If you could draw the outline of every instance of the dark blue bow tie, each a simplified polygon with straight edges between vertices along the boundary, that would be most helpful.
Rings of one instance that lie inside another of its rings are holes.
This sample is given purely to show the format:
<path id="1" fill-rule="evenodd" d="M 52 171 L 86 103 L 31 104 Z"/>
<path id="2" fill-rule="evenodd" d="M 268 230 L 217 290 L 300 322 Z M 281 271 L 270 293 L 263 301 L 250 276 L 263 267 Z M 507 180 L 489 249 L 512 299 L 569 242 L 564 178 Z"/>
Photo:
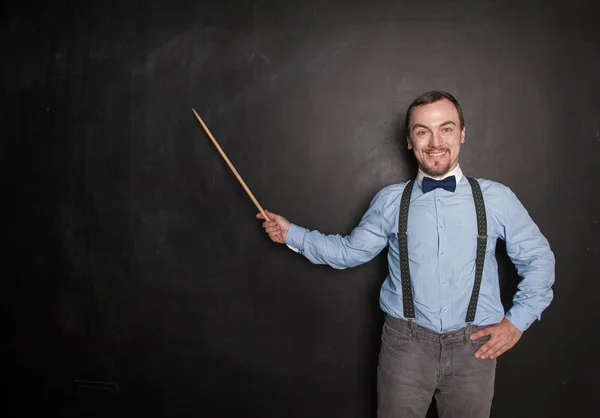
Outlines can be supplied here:
<path id="1" fill-rule="evenodd" d="M 422 183 L 422 187 L 424 194 L 437 188 L 442 188 L 450 192 L 454 192 L 456 188 L 456 178 L 453 174 L 452 176 L 447 177 L 442 180 L 436 180 L 432 178 L 428 177 L 424 177 Z"/>

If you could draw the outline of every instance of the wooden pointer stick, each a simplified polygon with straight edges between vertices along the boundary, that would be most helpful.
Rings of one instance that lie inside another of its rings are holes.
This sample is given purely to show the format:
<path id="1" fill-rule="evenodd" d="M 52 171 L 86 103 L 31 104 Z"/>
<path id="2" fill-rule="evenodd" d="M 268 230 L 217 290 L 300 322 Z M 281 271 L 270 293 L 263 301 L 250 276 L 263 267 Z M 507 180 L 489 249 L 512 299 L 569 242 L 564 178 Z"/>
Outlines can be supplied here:
<path id="1" fill-rule="evenodd" d="M 213 143 L 220 153 L 242 186 L 266 220 L 271 221 L 248 187 L 222 149 L 205 124 L 197 113 L 193 107 L 192 109 L 196 117 Z"/>

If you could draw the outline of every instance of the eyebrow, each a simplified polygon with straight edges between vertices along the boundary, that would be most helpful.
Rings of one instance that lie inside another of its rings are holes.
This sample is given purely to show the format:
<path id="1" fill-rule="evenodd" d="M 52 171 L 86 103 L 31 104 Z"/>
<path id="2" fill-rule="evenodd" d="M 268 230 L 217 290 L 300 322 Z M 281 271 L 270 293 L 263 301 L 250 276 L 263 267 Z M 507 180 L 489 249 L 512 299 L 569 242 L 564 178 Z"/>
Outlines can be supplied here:
<path id="1" fill-rule="evenodd" d="M 447 125 L 451 124 L 455 126 L 457 126 L 455 122 L 451 121 L 446 121 L 439 126 L 442 127 L 443 127 Z M 415 124 L 412 129 L 414 130 L 415 128 L 419 127 L 424 128 L 430 130 L 430 128 L 424 125 L 420 124 Z"/>

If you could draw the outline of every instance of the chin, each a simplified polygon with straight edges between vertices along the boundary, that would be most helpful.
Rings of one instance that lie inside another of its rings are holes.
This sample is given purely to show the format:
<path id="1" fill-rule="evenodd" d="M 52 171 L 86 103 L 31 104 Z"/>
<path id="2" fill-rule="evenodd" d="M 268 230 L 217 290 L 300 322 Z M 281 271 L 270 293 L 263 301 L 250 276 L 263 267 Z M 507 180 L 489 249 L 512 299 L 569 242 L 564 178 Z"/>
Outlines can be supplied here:
<path id="1" fill-rule="evenodd" d="M 450 166 L 449 164 L 443 167 L 435 167 L 427 166 L 420 169 L 426 174 L 433 177 L 438 177 L 442 176 L 446 174 L 450 171 Z"/>

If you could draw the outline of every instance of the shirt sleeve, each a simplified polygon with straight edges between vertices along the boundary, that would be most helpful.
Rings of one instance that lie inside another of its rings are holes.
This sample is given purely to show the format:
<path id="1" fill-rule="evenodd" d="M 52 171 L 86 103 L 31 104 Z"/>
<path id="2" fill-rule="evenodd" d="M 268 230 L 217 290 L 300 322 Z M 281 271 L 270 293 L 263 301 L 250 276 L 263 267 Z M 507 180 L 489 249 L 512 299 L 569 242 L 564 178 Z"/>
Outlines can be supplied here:
<path id="1" fill-rule="evenodd" d="M 518 290 L 514 296 L 512 308 L 506 314 L 507 319 L 521 331 L 525 331 L 535 320 L 539 320 L 544 309 L 548 307 L 553 298 L 552 286 L 555 280 L 555 259 L 548 242 L 514 193 L 507 187 L 506 192 L 504 223 L 504 229 L 507 252 L 522 279 L 518 285 Z"/>
<path id="2" fill-rule="evenodd" d="M 373 199 L 368 209 L 362 218 L 358 226 L 353 229 L 348 236 L 334 235 L 327 235 L 315 230 L 311 231 L 292 223 L 287 235 L 286 244 L 292 249 L 303 255 L 313 264 L 326 264 L 337 269 L 351 268 L 369 261 L 379 254 L 388 243 L 388 236 L 384 231 L 382 217 L 382 192 L 380 191 Z"/>

